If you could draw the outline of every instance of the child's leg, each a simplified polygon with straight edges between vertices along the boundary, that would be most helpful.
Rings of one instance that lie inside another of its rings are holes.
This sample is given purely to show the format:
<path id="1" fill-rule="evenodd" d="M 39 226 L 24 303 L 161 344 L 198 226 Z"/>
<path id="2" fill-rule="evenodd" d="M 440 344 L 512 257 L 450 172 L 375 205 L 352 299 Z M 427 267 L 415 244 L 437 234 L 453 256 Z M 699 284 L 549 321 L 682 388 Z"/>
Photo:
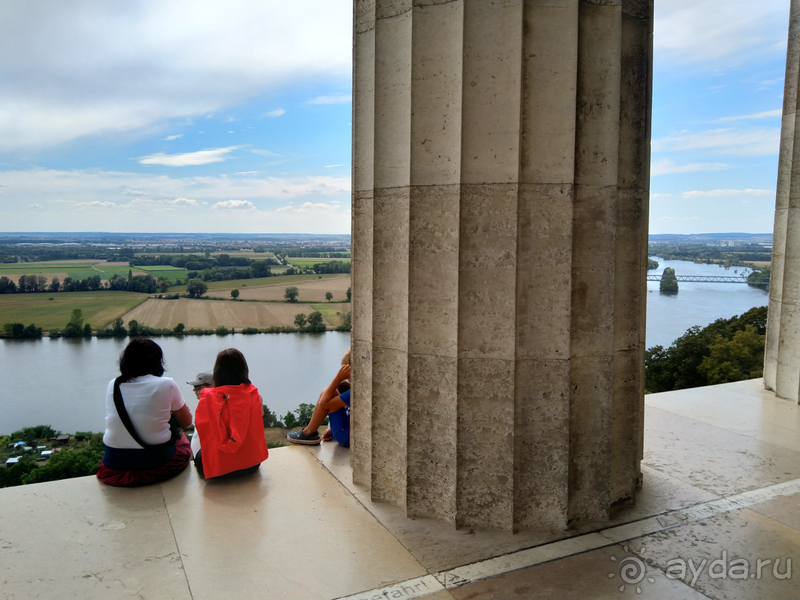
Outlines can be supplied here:
<path id="1" fill-rule="evenodd" d="M 346 406 L 346 403 L 338 396 L 326 400 L 322 397 L 318 400 L 309 423 L 302 431 L 305 435 L 309 435 L 318 430 L 326 416 L 330 413 L 340 409 Z"/>

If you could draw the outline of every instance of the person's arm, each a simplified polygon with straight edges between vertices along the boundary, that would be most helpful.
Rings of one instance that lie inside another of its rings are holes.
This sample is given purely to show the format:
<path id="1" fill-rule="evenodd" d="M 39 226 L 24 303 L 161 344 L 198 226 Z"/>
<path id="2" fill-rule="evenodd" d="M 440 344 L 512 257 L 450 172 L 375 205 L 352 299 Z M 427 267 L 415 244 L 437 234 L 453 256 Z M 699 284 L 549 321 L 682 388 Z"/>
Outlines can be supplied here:
<path id="1" fill-rule="evenodd" d="M 320 398 L 323 402 L 327 402 L 333 398 L 337 397 L 339 395 L 337 389 L 340 383 L 350 377 L 351 366 L 348 364 L 342 366 L 334 377 L 330 384 L 322 391 Z"/>
<path id="2" fill-rule="evenodd" d="M 185 428 L 192 424 L 192 415 L 188 405 L 184 404 L 181 408 L 171 413 L 175 416 L 179 426 Z"/>

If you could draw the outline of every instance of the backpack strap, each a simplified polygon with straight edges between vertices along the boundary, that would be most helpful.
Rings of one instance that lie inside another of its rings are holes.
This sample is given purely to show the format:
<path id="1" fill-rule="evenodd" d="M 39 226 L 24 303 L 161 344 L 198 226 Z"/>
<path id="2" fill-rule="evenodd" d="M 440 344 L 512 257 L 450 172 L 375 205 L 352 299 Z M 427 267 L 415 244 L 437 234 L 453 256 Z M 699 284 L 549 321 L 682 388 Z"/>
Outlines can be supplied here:
<path id="1" fill-rule="evenodd" d="M 128 432 L 134 440 L 134 441 L 145 449 L 154 448 L 162 446 L 164 444 L 155 445 L 151 445 L 144 442 L 136 432 L 124 404 L 120 389 L 120 381 L 121 377 L 115 378 L 113 394 L 115 406 L 122 422 Z"/>

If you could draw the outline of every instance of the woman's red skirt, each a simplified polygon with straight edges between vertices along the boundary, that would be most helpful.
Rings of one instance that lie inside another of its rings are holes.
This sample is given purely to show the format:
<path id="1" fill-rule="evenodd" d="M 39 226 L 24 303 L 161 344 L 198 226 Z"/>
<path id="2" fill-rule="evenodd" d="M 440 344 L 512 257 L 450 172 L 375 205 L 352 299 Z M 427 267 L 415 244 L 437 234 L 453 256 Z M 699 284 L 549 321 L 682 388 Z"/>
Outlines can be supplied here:
<path id="1" fill-rule="evenodd" d="M 167 480 L 181 473 L 190 462 L 192 455 L 190 442 L 182 432 L 176 443 L 175 453 L 170 461 L 156 468 L 136 470 L 121 470 L 108 468 L 101 462 L 96 478 L 109 485 L 129 487 L 149 485 Z"/>

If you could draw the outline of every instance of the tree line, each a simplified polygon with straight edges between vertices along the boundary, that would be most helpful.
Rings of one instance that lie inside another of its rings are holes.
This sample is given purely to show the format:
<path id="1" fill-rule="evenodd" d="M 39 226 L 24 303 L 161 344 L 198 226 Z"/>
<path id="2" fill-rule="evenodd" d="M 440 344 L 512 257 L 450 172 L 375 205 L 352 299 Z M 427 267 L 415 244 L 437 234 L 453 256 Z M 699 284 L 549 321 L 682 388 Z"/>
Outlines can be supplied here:
<path id="1" fill-rule="evenodd" d="M 764 306 L 752 309 L 741 315 L 726 319 L 720 319 L 705 327 L 693 326 L 667 348 L 658 345 L 648 349 L 645 354 L 645 385 L 648 393 L 676 390 L 732 382 L 761 377 L 763 373 L 764 351 L 768 308 Z"/>

